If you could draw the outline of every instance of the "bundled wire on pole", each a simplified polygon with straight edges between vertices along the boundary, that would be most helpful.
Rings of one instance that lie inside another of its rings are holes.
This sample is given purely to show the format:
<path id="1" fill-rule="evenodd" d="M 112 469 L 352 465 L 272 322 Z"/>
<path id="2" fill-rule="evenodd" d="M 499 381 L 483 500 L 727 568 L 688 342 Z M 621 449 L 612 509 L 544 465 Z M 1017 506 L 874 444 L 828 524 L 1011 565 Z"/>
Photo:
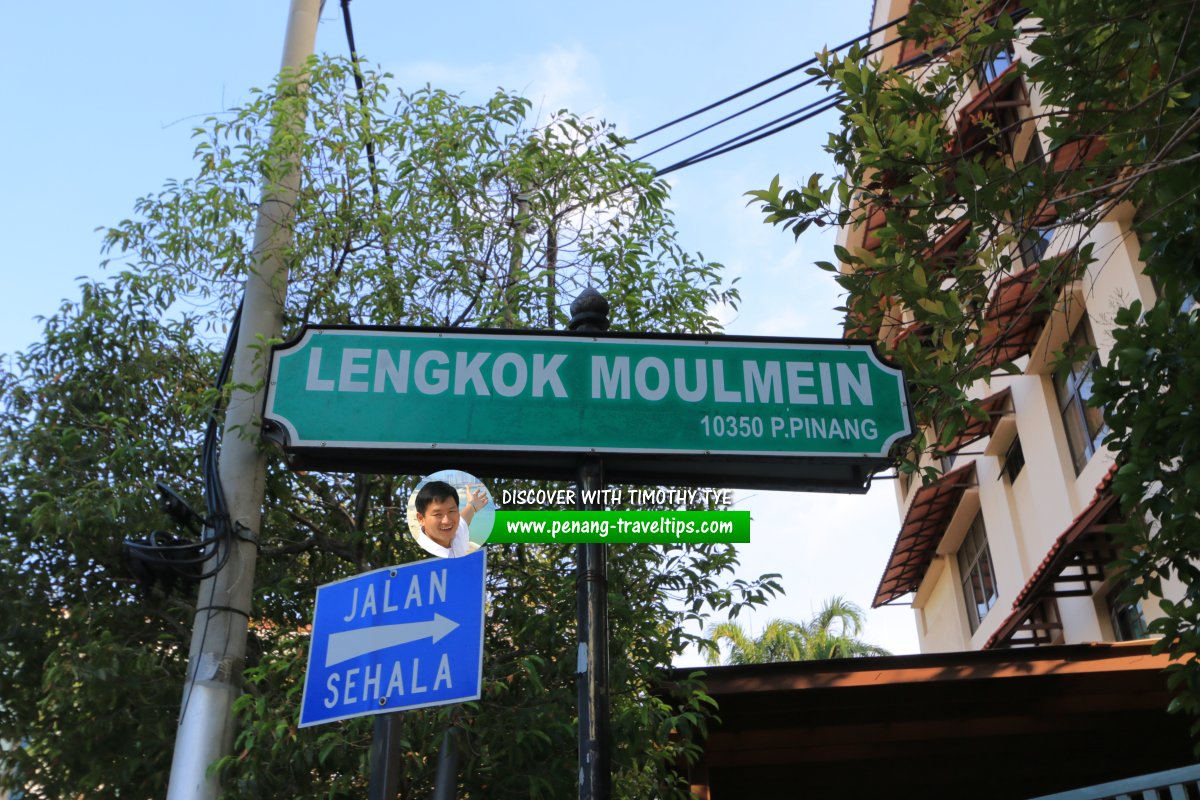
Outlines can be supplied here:
<path id="1" fill-rule="evenodd" d="M 230 373 L 241 317 L 240 303 L 233 317 L 214 387 L 215 397 L 207 418 L 201 453 L 201 468 L 205 501 L 205 514 L 202 518 L 164 484 L 159 483 L 158 488 L 163 497 L 164 507 L 177 521 L 190 528 L 192 519 L 199 518 L 203 524 L 199 542 L 156 530 L 143 539 L 126 538 L 124 545 L 132 560 L 146 568 L 141 576 L 151 582 L 157 579 L 169 585 L 173 576 L 192 582 L 210 578 L 222 569 L 228 558 L 234 533 L 218 468 L 219 431 L 224 389 Z M 218 561 L 211 568 L 203 569 L 215 556 Z"/>

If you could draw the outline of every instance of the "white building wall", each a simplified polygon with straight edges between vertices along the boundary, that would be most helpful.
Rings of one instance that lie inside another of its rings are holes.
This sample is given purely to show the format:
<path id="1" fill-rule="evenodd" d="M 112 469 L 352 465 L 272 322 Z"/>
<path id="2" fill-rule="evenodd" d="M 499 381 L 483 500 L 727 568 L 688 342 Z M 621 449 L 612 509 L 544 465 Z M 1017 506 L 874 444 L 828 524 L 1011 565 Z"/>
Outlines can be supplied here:
<path id="1" fill-rule="evenodd" d="M 1112 455 L 1101 447 L 1076 476 L 1052 378 L 1054 359 L 1085 313 L 1091 324 L 1102 359 L 1107 358 L 1116 309 L 1136 299 L 1152 303 L 1153 291 L 1136 258 L 1136 240 L 1123 234 L 1118 219 L 1103 223 L 1094 233 L 1099 258 L 1056 315 L 1047 323 L 1041 342 L 1027 362 L 1027 374 L 994 378 L 990 386 L 982 384 L 971 393 L 980 399 L 1004 388 L 1010 389 L 1016 434 L 1027 462 L 1014 483 L 1002 474 L 1008 441 L 993 443 L 987 438 L 967 446 L 959 464 L 972 457 L 976 463 L 978 509 L 982 511 L 995 570 L 999 599 L 973 635 L 969 634 L 960 576 L 954 555 L 962 539 L 961 526 L 951 522 L 938 552 L 944 567 L 928 574 L 914 600 L 922 652 L 980 648 L 1011 612 L 1018 592 L 1025 586 L 1062 533 L 1094 501 L 1096 489 L 1112 466 Z M 1058 598 L 1063 643 L 1113 640 L 1114 636 L 1108 617 L 1108 583 L 1089 597 Z M 1182 596 L 1183 586 L 1177 581 L 1167 581 L 1167 597 Z M 1157 601 L 1142 604 L 1147 619 L 1161 615 Z"/>
<path id="2" fill-rule="evenodd" d="M 1002 478 L 1000 458 L 984 455 L 976 459 L 976 470 L 979 486 L 980 506 L 996 576 L 997 601 L 981 622 L 979 629 L 971 636 L 969 649 L 980 649 L 1004 619 L 1024 584 L 1020 577 L 1024 572 L 1018 531 L 1008 513 L 1007 482 Z"/>
<path id="3" fill-rule="evenodd" d="M 1013 610 L 1013 603 L 1061 535 L 1090 504 L 1112 464 L 1112 455 L 1103 447 L 1076 473 L 1054 386 L 1053 366 L 1085 313 L 1095 335 L 1101 361 L 1106 360 L 1113 344 L 1110 332 L 1117 310 L 1137 299 L 1147 306 L 1154 301 L 1154 290 L 1137 256 L 1139 244 L 1129 230 L 1132 208 L 1121 205 L 1089 233 L 1067 228 L 1056 230 L 1047 255 L 1065 251 L 1082 238 L 1092 244 L 1095 261 L 1080 282 L 1068 288 L 1031 354 L 1019 364 L 1024 374 L 998 377 L 975 386 L 971 396 L 981 399 L 1005 388 L 1011 389 L 1013 417 L 996 442 L 988 438 L 966 446 L 955 466 L 975 458 L 978 487 L 968 492 L 945 533 L 932 564 L 912 599 L 921 652 L 938 652 L 980 648 Z M 970 631 L 956 553 L 976 509 L 982 510 L 997 581 L 998 600 L 973 635 Z M 1113 640 L 1107 596 L 1112 578 L 1089 597 L 1058 598 L 1064 644 Z M 906 13 L 911 0 L 875 0 L 872 13 L 873 28 Z M 1021 444 L 1026 464 L 1014 482 L 1003 474 L 1004 459 L 1014 431 Z M 920 482 L 914 478 L 912 487 L 897 481 L 897 501 L 903 516 Z M 862 229 L 848 228 L 839 232 L 838 242 L 852 250 L 861 248 Z M 1045 111 L 1037 87 L 1029 87 L 1032 115 Z M 1175 579 L 1164 585 L 1166 597 L 1182 597 L 1184 587 Z M 1161 615 L 1157 601 L 1143 603 L 1144 616 L 1149 620 Z M 886 63 L 897 62 L 901 46 L 895 45 L 879 56 Z M 894 28 L 873 37 L 876 46 L 895 37 Z M 1028 62 L 1033 58 L 1024 44 L 1018 44 L 1016 56 Z M 949 113 L 947 125 L 957 124 L 957 114 Z"/>
<path id="4" fill-rule="evenodd" d="M 955 652 L 967 649 L 965 636 L 968 625 L 966 617 L 965 602 L 962 596 L 956 566 L 952 565 L 953 557 L 938 556 L 934 563 L 938 565 L 937 575 L 933 575 L 934 569 L 927 574 L 926 582 L 928 589 L 923 583 L 921 591 L 928 595 L 919 603 L 914 601 L 914 610 L 917 616 L 919 645 L 921 653 L 940 652 Z"/>

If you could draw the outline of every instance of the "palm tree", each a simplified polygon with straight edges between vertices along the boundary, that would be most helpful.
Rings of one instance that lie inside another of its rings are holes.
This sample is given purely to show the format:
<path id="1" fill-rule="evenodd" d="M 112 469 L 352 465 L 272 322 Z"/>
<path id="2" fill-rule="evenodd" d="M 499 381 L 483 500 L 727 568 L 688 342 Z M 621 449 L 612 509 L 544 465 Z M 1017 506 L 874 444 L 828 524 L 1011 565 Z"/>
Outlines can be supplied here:
<path id="1" fill-rule="evenodd" d="M 709 628 L 708 634 L 714 645 L 705 653 L 708 664 L 717 664 L 721 657 L 719 648 L 722 642 L 728 643 L 730 649 L 727 663 L 732 664 L 818 660 L 835 658 L 891 655 L 886 649 L 857 639 L 865 625 L 865 615 L 860 607 L 839 595 L 825 601 L 820 611 L 810 620 L 804 623 L 781 619 L 770 619 L 759 636 L 750 635 L 739 623 L 731 621 L 715 624 Z"/>

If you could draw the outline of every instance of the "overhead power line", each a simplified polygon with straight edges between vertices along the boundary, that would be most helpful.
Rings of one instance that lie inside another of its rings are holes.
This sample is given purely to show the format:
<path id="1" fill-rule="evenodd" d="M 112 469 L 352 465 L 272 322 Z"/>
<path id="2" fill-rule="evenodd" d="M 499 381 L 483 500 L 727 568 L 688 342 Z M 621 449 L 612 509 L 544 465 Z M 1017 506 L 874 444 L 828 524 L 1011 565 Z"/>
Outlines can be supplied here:
<path id="1" fill-rule="evenodd" d="M 776 100 L 792 92 L 816 82 L 820 78 L 814 76 L 790 87 L 767 98 L 710 124 L 647 153 L 637 160 L 644 160 L 648 158 L 698 135 Z"/>
<path id="2" fill-rule="evenodd" d="M 739 98 L 775 81 L 818 63 L 819 59 L 815 56 L 809 59 L 713 103 L 656 127 L 635 137 L 639 140 L 692 118 Z M 831 52 L 838 52 L 893 26 L 897 25 L 905 19 L 907 15 L 903 15 L 863 34 L 828 50 Z"/>
<path id="3" fill-rule="evenodd" d="M 839 93 L 807 104 L 789 113 L 744 132 L 656 171 L 656 176 L 662 176 L 716 157 L 777 134 L 834 108 L 846 97 Z M 643 160 L 763 106 L 799 89 L 814 84 L 820 77 L 812 77 L 649 152 L 637 160 Z M 653 129 L 643 136 L 652 134 L 737 98 L 816 62 L 814 58 L 696 111 Z M 833 48 L 830 52 L 841 50 L 901 23 L 906 15 L 890 21 L 861 36 Z M 927 64 L 933 56 L 927 53 L 921 53 L 896 66 L 905 71 Z M 901 41 L 903 37 L 896 36 L 861 53 L 863 58 L 876 54 Z M 1028 8 L 1020 8 L 1009 13 L 1015 23 L 1029 14 Z M 956 43 L 935 53 L 940 57 L 959 48 L 960 44 Z M 988 18 L 989 24 L 994 24 L 1000 13 Z"/>
<path id="4" fill-rule="evenodd" d="M 812 103 L 796 111 L 758 127 L 669 166 L 656 171 L 656 176 L 661 176 L 733 151 L 776 134 L 808 120 L 836 107 L 846 97 L 842 93 Z M 807 109 L 813 109 L 808 113 L 755 136 L 750 135 L 756 132 L 787 119 Z"/>
<path id="5" fill-rule="evenodd" d="M 790 113 L 731 138 L 721 143 L 661 170 L 657 174 L 662 175 L 735 149 L 787 129 L 797 123 L 814 117 L 835 107 L 846 95 L 839 93 L 810 103 Z M 663 146 L 637 159 L 640 161 L 760 107 L 793 91 L 815 83 L 820 78 L 815 76 L 802 82 Z M 772 125 L 783 122 L 803 113 L 817 109 L 803 118 L 777 128 L 765 134 L 746 141 L 740 141 Z M 899 36 L 866 51 L 864 57 L 875 54 L 901 40 Z"/>

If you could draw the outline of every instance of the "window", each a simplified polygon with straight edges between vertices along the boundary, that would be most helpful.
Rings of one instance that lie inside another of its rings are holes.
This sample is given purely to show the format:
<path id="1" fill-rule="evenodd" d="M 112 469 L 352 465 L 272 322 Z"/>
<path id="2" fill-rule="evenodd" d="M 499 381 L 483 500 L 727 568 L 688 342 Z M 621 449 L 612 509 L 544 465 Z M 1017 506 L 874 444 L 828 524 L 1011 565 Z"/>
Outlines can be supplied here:
<path id="1" fill-rule="evenodd" d="M 1054 380 L 1059 406 L 1075 469 L 1078 474 L 1095 452 L 1106 429 L 1103 420 L 1102 410 L 1089 404 L 1093 391 L 1093 371 L 1098 365 L 1098 355 L 1090 325 L 1086 313 L 1072 336 L 1067 352 L 1075 357 L 1071 364 L 1062 366 L 1056 371 Z"/>
<path id="2" fill-rule="evenodd" d="M 1055 225 L 1055 214 L 1052 206 L 1042 203 L 1037 211 L 1021 222 L 1016 222 L 1015 226 L 1020 237 L 1017 247 L 1020 261 L 1024 269 L 1031 269 L 1040 264 L 1049 248 L 1052 238 Z M 1030 195 L 1036 196 L 1045 189 L 1039 188 L 1042 174 L 1045 167 L 1045 159 L 1038 133 L 1034 130 L 1025 151 L 1022 168 L 1026 172 L 1027 178 L 1025 190 Z"/>
<path id="3" fill-rule="evenodd" d="M 1014 60 L 1013 51 L 1006 45 L 997 47 L 988 53 L 979 66 L 980 83 L 985 86 L 993 82 L 1013 64 Z"/>
<path id="4" fill-rule="evenodd" d="M 1197 302 L 1194 294 L 1188 294 L 1183 299 L 1179 307 L 1179 314 L 1187 314 L 1197 307 Z M 1158 301 L 1163 299 L 1163 289 L 1157 276 L 1153 274 L 1150 278 Z M 1190 228 L 1188 233 L 1191 234 Z"/>
<path id="5" fill-rule="evenodd" d="M 1032 268 L 1039 264 L 1047 251 L 1052 237 L 1052 228 L 1048 226 L 1032 226 L 1026 230 L 1022 236 L 1019 246 L 1020 255 L 1022 262 L 1027 269 Z"/>
<path id="6" fill-rule="evenodd" d="M 1139 600 L 1130 601 L 1125 599 L 1130 588 L 1129 580 L 1122 580 L 1114 586 L 1107 596 L 1111 624 L 1116 641 L 1128 641 L 1146 638 L 1148 634 L 1146 622 Z"/>
<path id="7" fill-rule="evenodd" d="M 994 567 L 983 522 L 982 514 L 978 513 L 957 555 L 971 632 L 974 633 L 998 599 Z"/>
<path id="8" fill-rule="evenodd" d="M 1020 227 L 1021 237 L 1018 248 L 1021 261 L 1025 268 L 1031 268 L 1040 263 L 1047 251 L 1052 237 L 1054 224 L 1054 215 L 1051 208 L 1043 207 L 1042 211 L 1036 213 Z M 1038 133 L 1034 130 L 1025 151 L 1022 169 L 1027 171 L 1026 190 L 1035 197 L 1039 192 L 1039 179 L 1045 168 L 1045 158 Z"/>
<path id="9" fill-rule="evenodd" d="M 1014 482 L 1025 464 L 1025 459 L 1019 438 L 1016 438 L 1009 447 L 1004 457 L 1003 468 L 1004 474 L 1008 477 L 1010 484 Z"/>
<path id="10" fill-rule="evenodd" d="M 975 68 L 978 87 L 971 100 L 959 108 L 955 151 L 959 155 L 969 157 L 978 153 L 1015 155 L 1013 146 L 1028 120 L 1029 97 L 1023 79 L 1013 74 L 1002 77 L 1014 63 L 1013 53 L 1005 48 L 997 48 L 988 52 Z"/>
<path id="11" fill-rule="evenodd" d="M 1045 170 L 1046 162 L 1044 151 L 1042 147 L 1038 133 L 1035 130 L 1026 149 L 1022 164 L 1032 169 Z M 1032 180 L 1028 185 L 1034 189 Z"/>
<path id="12" fill-rule="evenodd" d="M 1023 81 L 1019 78 L 1009 78 L 1006 85 L 997 89 L 993 110 L 993 121 L 1000 136 L 1000 144 L 1008 154 L 1017 157 L 1016 145 L 1026 121 L 1021 108 L 1027 108 L 1028 103 Z M 998 79 L 1014 62 L 1013 53 L 1007 49 L 1000 48 L 993 51 L 989 57 L 980 65 L 980 74 L 982 85 L 986 87 Z"/>

